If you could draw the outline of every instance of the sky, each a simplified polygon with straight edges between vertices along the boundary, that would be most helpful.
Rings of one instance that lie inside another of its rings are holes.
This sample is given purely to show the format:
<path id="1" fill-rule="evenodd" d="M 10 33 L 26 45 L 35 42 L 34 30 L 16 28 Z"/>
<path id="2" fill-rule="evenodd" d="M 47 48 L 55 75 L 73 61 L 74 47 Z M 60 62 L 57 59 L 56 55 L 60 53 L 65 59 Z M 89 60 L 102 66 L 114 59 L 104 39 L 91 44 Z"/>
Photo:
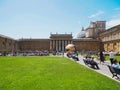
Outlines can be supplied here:
<path id="1" fill-rule="evenodd" d="M 92 20 L 93 22 L 98 21 L 106 21 L 106 28 L 109 28 L 114 26 L 120 24 L 120 0 L 0 0 L 0 34 L 16 39 L 25 38 L 49 38 L 51 33 L 54 34 L 58 33 L 59 34 L 66 34 L 64 33 L 71 34 L 72 32 L 73 38 L 76 38 L 78 33 L 80 33 L 82 27 L 87 28 Z"/>

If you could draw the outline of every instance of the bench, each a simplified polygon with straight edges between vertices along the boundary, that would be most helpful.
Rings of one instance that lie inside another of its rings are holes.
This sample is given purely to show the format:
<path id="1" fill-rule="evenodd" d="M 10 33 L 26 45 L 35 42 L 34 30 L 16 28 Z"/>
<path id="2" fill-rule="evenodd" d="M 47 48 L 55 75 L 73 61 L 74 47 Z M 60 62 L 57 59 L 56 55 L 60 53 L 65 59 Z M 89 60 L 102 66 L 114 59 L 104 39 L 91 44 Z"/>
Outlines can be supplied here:
<path id="1" fill-rule="evenodd" d="M 119 76 L 120 74 L 120 69 L 115 68 L 109 65 L 107 65 L 109 69 L 113 76 L 112 77 L 112 78 L 116 76 L 119 80 L 118 74 Z"/>

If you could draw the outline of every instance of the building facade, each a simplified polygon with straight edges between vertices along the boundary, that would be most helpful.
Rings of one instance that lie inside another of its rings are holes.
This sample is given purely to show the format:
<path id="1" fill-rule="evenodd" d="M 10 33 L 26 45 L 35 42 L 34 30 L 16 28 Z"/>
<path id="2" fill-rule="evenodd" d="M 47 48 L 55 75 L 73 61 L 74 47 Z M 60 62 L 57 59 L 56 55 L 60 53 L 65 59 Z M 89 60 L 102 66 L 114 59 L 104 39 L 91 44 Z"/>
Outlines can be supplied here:
<path id="1" fill-rule="evenodd" d="M 100 45 L 98 40 L 93 39 L 89 38 L 73 39 L 72 34 L 51 34 L 50 37 L 50 39 L 20 39 L 18 42 L 19 51 L 22 52 L 36 51 L 37 50 L 39 51 L 44 50 L 53 51 L 62 52 L 64 51 L 65 53 L 65 47 L 69 44 L 73 44 L 75 45 L 77 50 L 79 51 L 83 50 L 88 51 L 99 51 L 99 46 L 100 48 L 99 44 Z"/>
<path id="2" fill-rule="evenodd" d="M 77 51 L 97 51 L 97 53 L 100 49 L 100 41 L 95 39 L 87 38 L 80 38 L 78 39 L 73 39 L 73 43 L 76 47 Z"/>
<path id="3" fill-rule="evenodd" d="M 73 40 L 72 34 L 51 34 L 50 39 L 50 51 L 61 51 L 59 52 L 64 51 L 65 51 L 65 46 L 67 46 L 69 44 L 73 43 L 73 42 L 72 38 Z"/>
<path id="4" fill-rule="evenodd" d="M 50 40 L 48 39 L 19 39 L 18 42 L 18 48 L 19 46 L 18 51 L 21 52 L 25 52 L 36 51 L 39 50 L 37 51 L 44 50 L 48 50 L 49 52 L 50 48 Z"/>
<path id="5" fill-rule="evenodd" d="M 50 34 L 50 38 L 46 39 L 22 39 L 16 40 L 3 35 L 0 35 L 0 53 L 4 54 L 5 53 L 14 52 L 12 53 L 19 52 L 23 52 L 36 51 L 47 50 L 51 52 L 52 51 L 57 51 L 62 52 L 60 51 L 65 51 L 65 46 L 68 44 L 73 44 L 75 45 L 77 50 L 80 51 L 84 50 L 85 51 L 98 51 L 102 50 L 104 51 L 108 51 L 112 50 L 117 53 L 118 52 L 120 52 L 120 25 L 115 26 L 109 29 L 105 30 L 105 21 L 97 21 L 95 22 L 91 22 L 88 28 L 84 30 L 85 32 L 85 37 L 81 37 L 74 39 L 72 35 L 73 34 Z"/>
<path id="6" fill-rule="evenodd" d="M 6 54 L 11 52 L 15 53 L 17 50 L 18 46 L 17 45 L 17 41 L 15 39 L 2 35 L 0 35 L 0 54 L 6 55 Z"/>
<path id="7" fill-rule="evenodd" d="M 106 22 L 104 21 L 98 21 L 94 22 L 90 22 L 90 24 L 88 28 L 86 28 L 86 38 L 97 38 L 101 32 L 102 32 L 106 30 Z"/>
<path id="8" fill-rule="evenodd" d="M 103 46 L 105 51 L 111 51 L 112 50 L 117 53 L 119 52 L 120 54 L 120 25 L 118 25 L 116 26 L 111 28 L 105 31 L 100 34 L 100 38 L 103 44 Z"/>

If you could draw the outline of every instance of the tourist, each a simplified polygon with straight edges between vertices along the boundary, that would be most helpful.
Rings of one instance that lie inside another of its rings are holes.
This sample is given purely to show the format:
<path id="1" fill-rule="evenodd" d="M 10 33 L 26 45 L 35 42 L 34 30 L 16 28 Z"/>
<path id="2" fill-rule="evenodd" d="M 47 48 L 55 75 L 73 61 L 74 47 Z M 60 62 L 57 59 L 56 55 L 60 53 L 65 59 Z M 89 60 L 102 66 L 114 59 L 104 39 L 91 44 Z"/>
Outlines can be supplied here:
<path id="1" fill-rule="evenodd" d="M 109 54 L 111 65 L 113 64 L 114 57 L 114 53 L 112 49 Z"/>
<path id="2" fill-rule="evenodd" d="M 94 69 L 95 68 L 100 69 L 96 61 L 94 61 L 94 57 L 91 57 L 90 59 L 90 63 Z"/>
<path id="3" fill-rule="evenodd" d="M 79 59 L 77 55 L 75 54 L 74 54 L 70 57 L 73 59 L 77 61 L 79 61 Z"/>
<path id="4" fill-rule="evenodd" d="M 87 56 L 86 55 L 83 59 L 83 60 L 86 65 L 90 64 L 89 60 Z"/>
<path id="5" fill-rule="evenodd" d="M 78 57 L 79 53 L 78 50 L 77 52 L 76 50 L 75 52 Z"/>
<path id="6" fill-rule="evenodd" d="M 103 62 L 103 64 L 105 59 L 102 51 L 100 51 L 100 63 Z"/>
<path id="7" fill-rule="evenodd" d="M 120 61 L 118 65 L 118 63 L 116 59 L 114 61 L 113 59 L 112 66 L 113 67 L 119 69 L 120 69 Z"/>

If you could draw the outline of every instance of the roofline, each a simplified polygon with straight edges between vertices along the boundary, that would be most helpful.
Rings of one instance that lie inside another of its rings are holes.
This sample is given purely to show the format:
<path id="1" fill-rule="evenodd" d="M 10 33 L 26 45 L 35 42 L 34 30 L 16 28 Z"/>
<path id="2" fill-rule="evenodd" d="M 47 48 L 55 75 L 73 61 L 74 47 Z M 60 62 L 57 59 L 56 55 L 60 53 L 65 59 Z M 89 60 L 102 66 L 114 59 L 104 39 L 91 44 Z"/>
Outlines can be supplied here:
<path id="1" fill-rule="evenodd" d="M 31 39 L 27 38 L 29 39 L 25 38 L 21 38 L 23 39 L 19 39 L 18 41 L 38 41 L 47 40 L 51 40 L 49 39 Z"/>
<path id="2" fill-rule="evenodd" d="M 16 39 L 10 37 L 0 34 L 0 38 L 1 37 L 14 40 L 17 41 Z"/>
<path id="3" fill-rule="evenodd" d="M 120 27 L 120 23 L 119 25 L 114 26 L 110 28 L 109 28 L 106 30 L 100 33 L 100 35 L 105 33 L 106 32 L 110 33 L 107 31 L 111 31 L 115 30 L 115 31 L 119 30 L 118 27 Z"/>

